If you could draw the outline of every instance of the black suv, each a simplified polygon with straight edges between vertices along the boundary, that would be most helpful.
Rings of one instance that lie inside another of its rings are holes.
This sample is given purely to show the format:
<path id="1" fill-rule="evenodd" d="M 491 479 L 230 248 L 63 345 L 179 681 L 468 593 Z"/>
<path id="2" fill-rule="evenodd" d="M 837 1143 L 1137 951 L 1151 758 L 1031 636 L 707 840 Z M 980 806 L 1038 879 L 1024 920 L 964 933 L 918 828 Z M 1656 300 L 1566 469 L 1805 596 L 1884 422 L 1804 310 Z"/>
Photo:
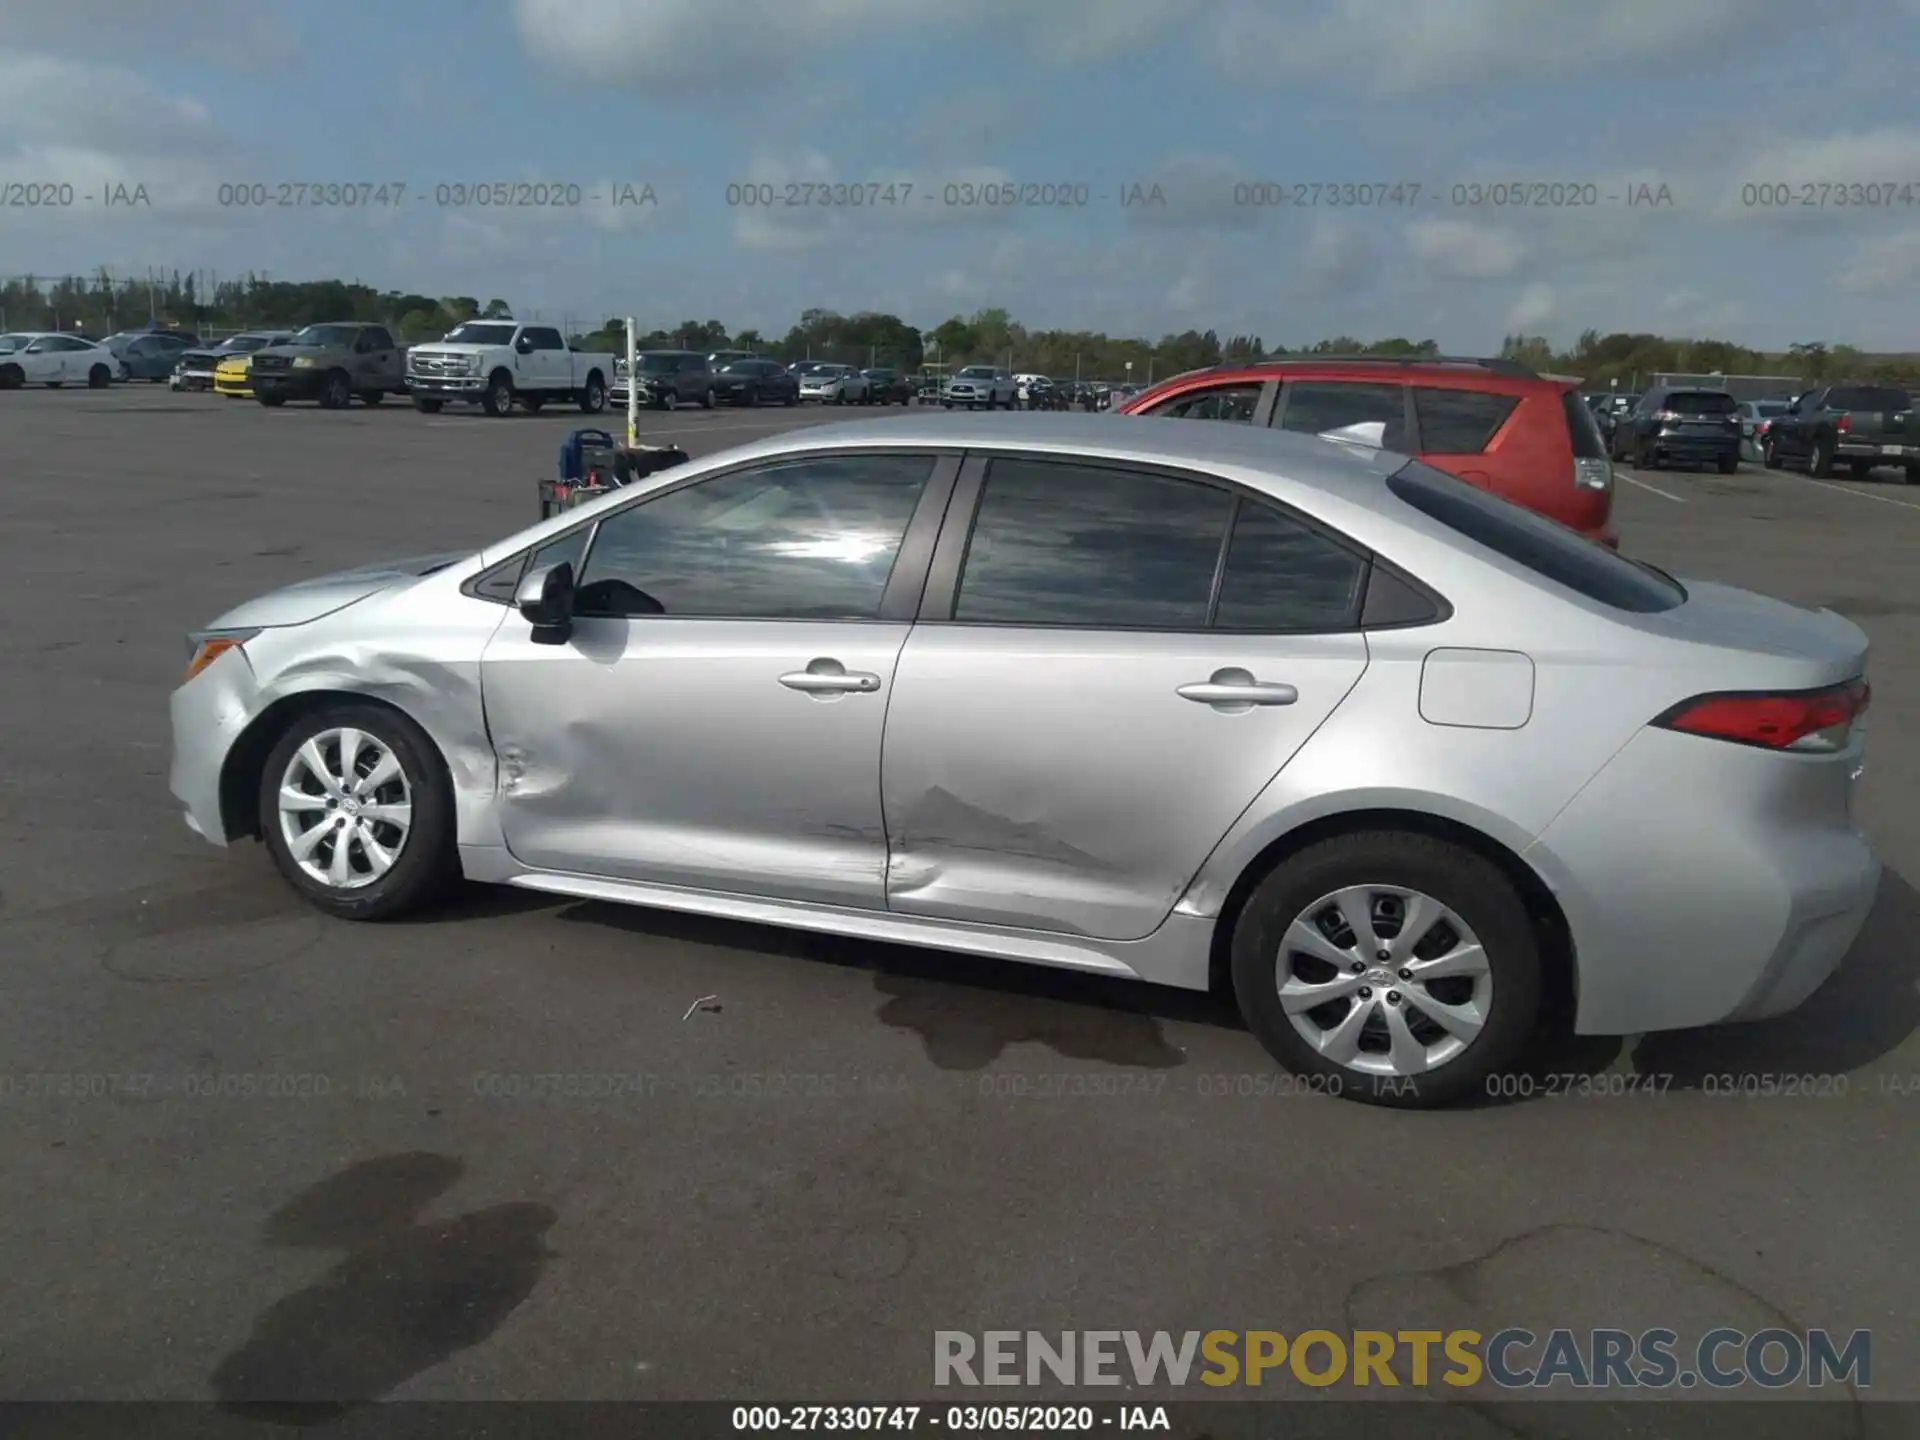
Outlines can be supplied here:
<path id="1" fill-rule="evenodd" d="M 643 351 L 636 356 L 637 384 L 640 403 L 656 408 L 672 410 L 682 403 L 698 403 L 711 410 L 716 402 L 714 376 L 705 354 L 687 351 Z M 616 362 L 616 376 L 609 393 L 610 401 L 618 407 L 626 404 L 629 379 L 625 360 Z"/>
<path id="2" fill-rule="evenodd" d="M 911 380 L 899 370 L 884 368 L 868 368 L 864 373 L 869 383 L 869 402 L 876 405 L 911 404 L 915 398 L 915 388 Z"/>
<path id="3" fill-rule="evenodd" d="M 1665 464 L 1717 467 L 1721 474 L 1732 474 L 1738 469 L 1742 432 L 1737 403 L 1731 393 L 1694 386 L 1677 387 L 1659 386 L 1641 396 L 1632 411 L 1620 417 L 1611 436 L 1612 457 L 1640 469 L 1655 469 Z"/>

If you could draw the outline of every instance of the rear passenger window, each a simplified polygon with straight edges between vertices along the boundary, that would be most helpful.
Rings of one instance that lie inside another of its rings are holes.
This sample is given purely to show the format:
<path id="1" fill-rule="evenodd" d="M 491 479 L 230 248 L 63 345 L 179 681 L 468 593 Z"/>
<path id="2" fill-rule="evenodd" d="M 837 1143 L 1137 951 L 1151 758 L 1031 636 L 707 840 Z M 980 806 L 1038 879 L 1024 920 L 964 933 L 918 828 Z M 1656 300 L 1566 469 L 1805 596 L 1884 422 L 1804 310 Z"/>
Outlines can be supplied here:
<path id="1" fill-rule="evenodd" d="M 1329 381 L 1303 381 L 1282 386 L 1280 428 L 1294 432 L 1356 442 L 1391 450 L 1406 450 L 1405 392 L 1401 386 Z"/>
<path id="2" fill-rule="evenodd" d="M 1261 392 L 1261 385 L 1216 388 L 1170 401 L 1146 413 L 1157 418 L 1179 418 L 1251 423 Z"/>
<path id="3" fill-rule="evenodd" d="M 1205 630 L 1215 571 L 1235 501 L 1228 492 L 1176 479 L 1067 463 L 1000 460 L 991 462 L 965 559 L 953 614 L 956 622 L 1110 629 Z"/>
<path id="4" fill-rule="evenodd" d="M 1271 507 L 1243 500 L 1235 521 L 1215 619 L 1217 628 L 1271 632 L 1344 630 L 1356 627 L 1366 563 L 1363 557 Z"/>
<path id="5" fill-rule="evenodd" d="M 1634 613 L 1656 613 L 1671 610 L 1684 603 L 1688 595 L 1682 586 L 1540 515 L 1492 495 L 1416 460 L 1388 478 L 1388 490 L 1407 504 L 1459 534 L 1543 578 L 1611 608 Z"/>
<path id="6" fill-rule="evenodd" d="M 1516 409 L 1520 400 L 1515 396 L 1465 389 L 1418 387 L 1413 392 L 1422 453 L 1450 455 L 1480 454 Z"/>

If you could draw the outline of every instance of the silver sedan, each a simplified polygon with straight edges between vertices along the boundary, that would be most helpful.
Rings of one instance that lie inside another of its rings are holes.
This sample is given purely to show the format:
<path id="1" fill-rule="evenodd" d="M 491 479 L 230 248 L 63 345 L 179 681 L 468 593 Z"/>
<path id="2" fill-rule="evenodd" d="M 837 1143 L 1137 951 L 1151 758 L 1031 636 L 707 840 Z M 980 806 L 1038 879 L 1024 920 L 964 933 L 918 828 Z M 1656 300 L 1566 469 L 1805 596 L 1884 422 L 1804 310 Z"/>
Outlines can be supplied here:
<path id="1" fill-rule="evenodd" d="M 1517 1060 L 1549 1004 L 1564 999 L 1580 1032 L 1622 1034 L 1776 1015 L 1803 1002 L 1850 948 L 1875 894 L 1880 863 L 1851 820 L 1863 752 L 1867 639 L 1848 620 L 1724 586 L 1669 578 L 1401 455 L 1216 422 L 940 413 L 794 431 L 673 470 L 470 554 L 365 569 L 293 586 L 240 606 L 191 638 L 189 677 L 172 698 L 172 786 L 193 829 L 215 844 L 262 838 L 290 884 L 331 915 L 376 921 L 424 907 L 456 878 L 960 951 L 1235 995 L 1251 1029 L 1281 1063 L 1350 1098 L 1424 1107 L 1480 1093 Z"/>

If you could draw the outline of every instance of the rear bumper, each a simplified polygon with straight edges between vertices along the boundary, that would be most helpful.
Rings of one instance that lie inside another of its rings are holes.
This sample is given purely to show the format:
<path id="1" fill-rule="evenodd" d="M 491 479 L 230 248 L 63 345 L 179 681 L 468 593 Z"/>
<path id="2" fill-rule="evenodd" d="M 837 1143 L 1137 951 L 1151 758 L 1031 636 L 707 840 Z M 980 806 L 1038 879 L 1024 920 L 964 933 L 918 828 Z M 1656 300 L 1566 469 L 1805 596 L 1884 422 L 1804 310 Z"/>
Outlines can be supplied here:
<path id="1" fill-rule="evenodd" d="M 1884 460 L 1890 463 L 1920 462 L 1920 438 L 1913 443 L 1891 442 L 1863 442 L 1853 441 L 1836 443 L 1835 456 L 1851 459 L 1863 458 Z"/>
<path id="2" fill-rule="evenodd" d="M 1831 975 L 1856 940 L 1877 893 L 1882 863 L 1846 815 L 1845 775 L 1860 764 L 1859 750 L 1840 757 L 1787 756 L 1651 729 L 1640 732 L 1529 847 L 1525 857 L 1553 890 L 1567 917 L 1576 950 L 1579 1033 L 1628 1034 L 1765 1018 L 1797 1008 Z"/>

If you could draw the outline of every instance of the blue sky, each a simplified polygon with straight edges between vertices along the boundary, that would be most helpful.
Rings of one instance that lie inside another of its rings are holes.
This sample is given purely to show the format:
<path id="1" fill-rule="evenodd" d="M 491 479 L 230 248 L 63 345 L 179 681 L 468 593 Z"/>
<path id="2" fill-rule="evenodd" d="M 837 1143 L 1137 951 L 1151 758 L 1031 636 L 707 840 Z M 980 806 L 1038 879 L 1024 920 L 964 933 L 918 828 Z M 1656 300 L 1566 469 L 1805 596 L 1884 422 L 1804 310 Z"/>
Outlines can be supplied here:
<path id="1" fill-rule="evenodd" d="M 781 332 L 807 307 L 891 310 L 927 329 L 952 314 L 1000 304 L 1028 325 L 1155 335 L 1192 326 L 1298 344 L 1330 335 L 1438 337 L 1451 350 L 1483 350 L 1516 328 L 1567 342 L 1585 327 L 1709 335 L 1772 348 L 1803 340 L 1920 350 L 1920 0 L 1827 0 L 1813 26 L 1803 0 L 992 0 L 336 0 L 244 5 L 136 5 L 130 0 L 0 0 L 0 183 L 73 185 L 71 208 L 0 209 L 0 274 L 167 270 L 356 278 L 381 287 L 506 298 L 525 316 L 699 318 Z M 406 200 L 354 209 L 223 207 L 222 185 L 404 182 Z M 1371 207 L 1253 204 L 1260 183 L 1421 186 Z M 893 185 L 892 205 L 730 207 L 729 183 L 798 199 L 808 184 Z M 578 207 L 479 208 L 437 188 L 498 182 L 580 186 Z M 1471 187 L 1518 182 L 1596 196 L 1592 207 L 1474 204 Z M 982 209 L 959 186 L 1059 186 L 1086 205 Z M 1757 185 L 1794 199 L 1871 183 L 1893 204 L 1764 206 Z M 115 185 L 144 186 L 150 205 L 105 210 L 96 198 Z M 1644 185 L 1671 203 L 1633 208 L 1607 198 Z M 1122 207 L 1121 195 L 1158 186 L 1165 205 Z M 653 203 L 611 205 L 623 184 Z"/>

